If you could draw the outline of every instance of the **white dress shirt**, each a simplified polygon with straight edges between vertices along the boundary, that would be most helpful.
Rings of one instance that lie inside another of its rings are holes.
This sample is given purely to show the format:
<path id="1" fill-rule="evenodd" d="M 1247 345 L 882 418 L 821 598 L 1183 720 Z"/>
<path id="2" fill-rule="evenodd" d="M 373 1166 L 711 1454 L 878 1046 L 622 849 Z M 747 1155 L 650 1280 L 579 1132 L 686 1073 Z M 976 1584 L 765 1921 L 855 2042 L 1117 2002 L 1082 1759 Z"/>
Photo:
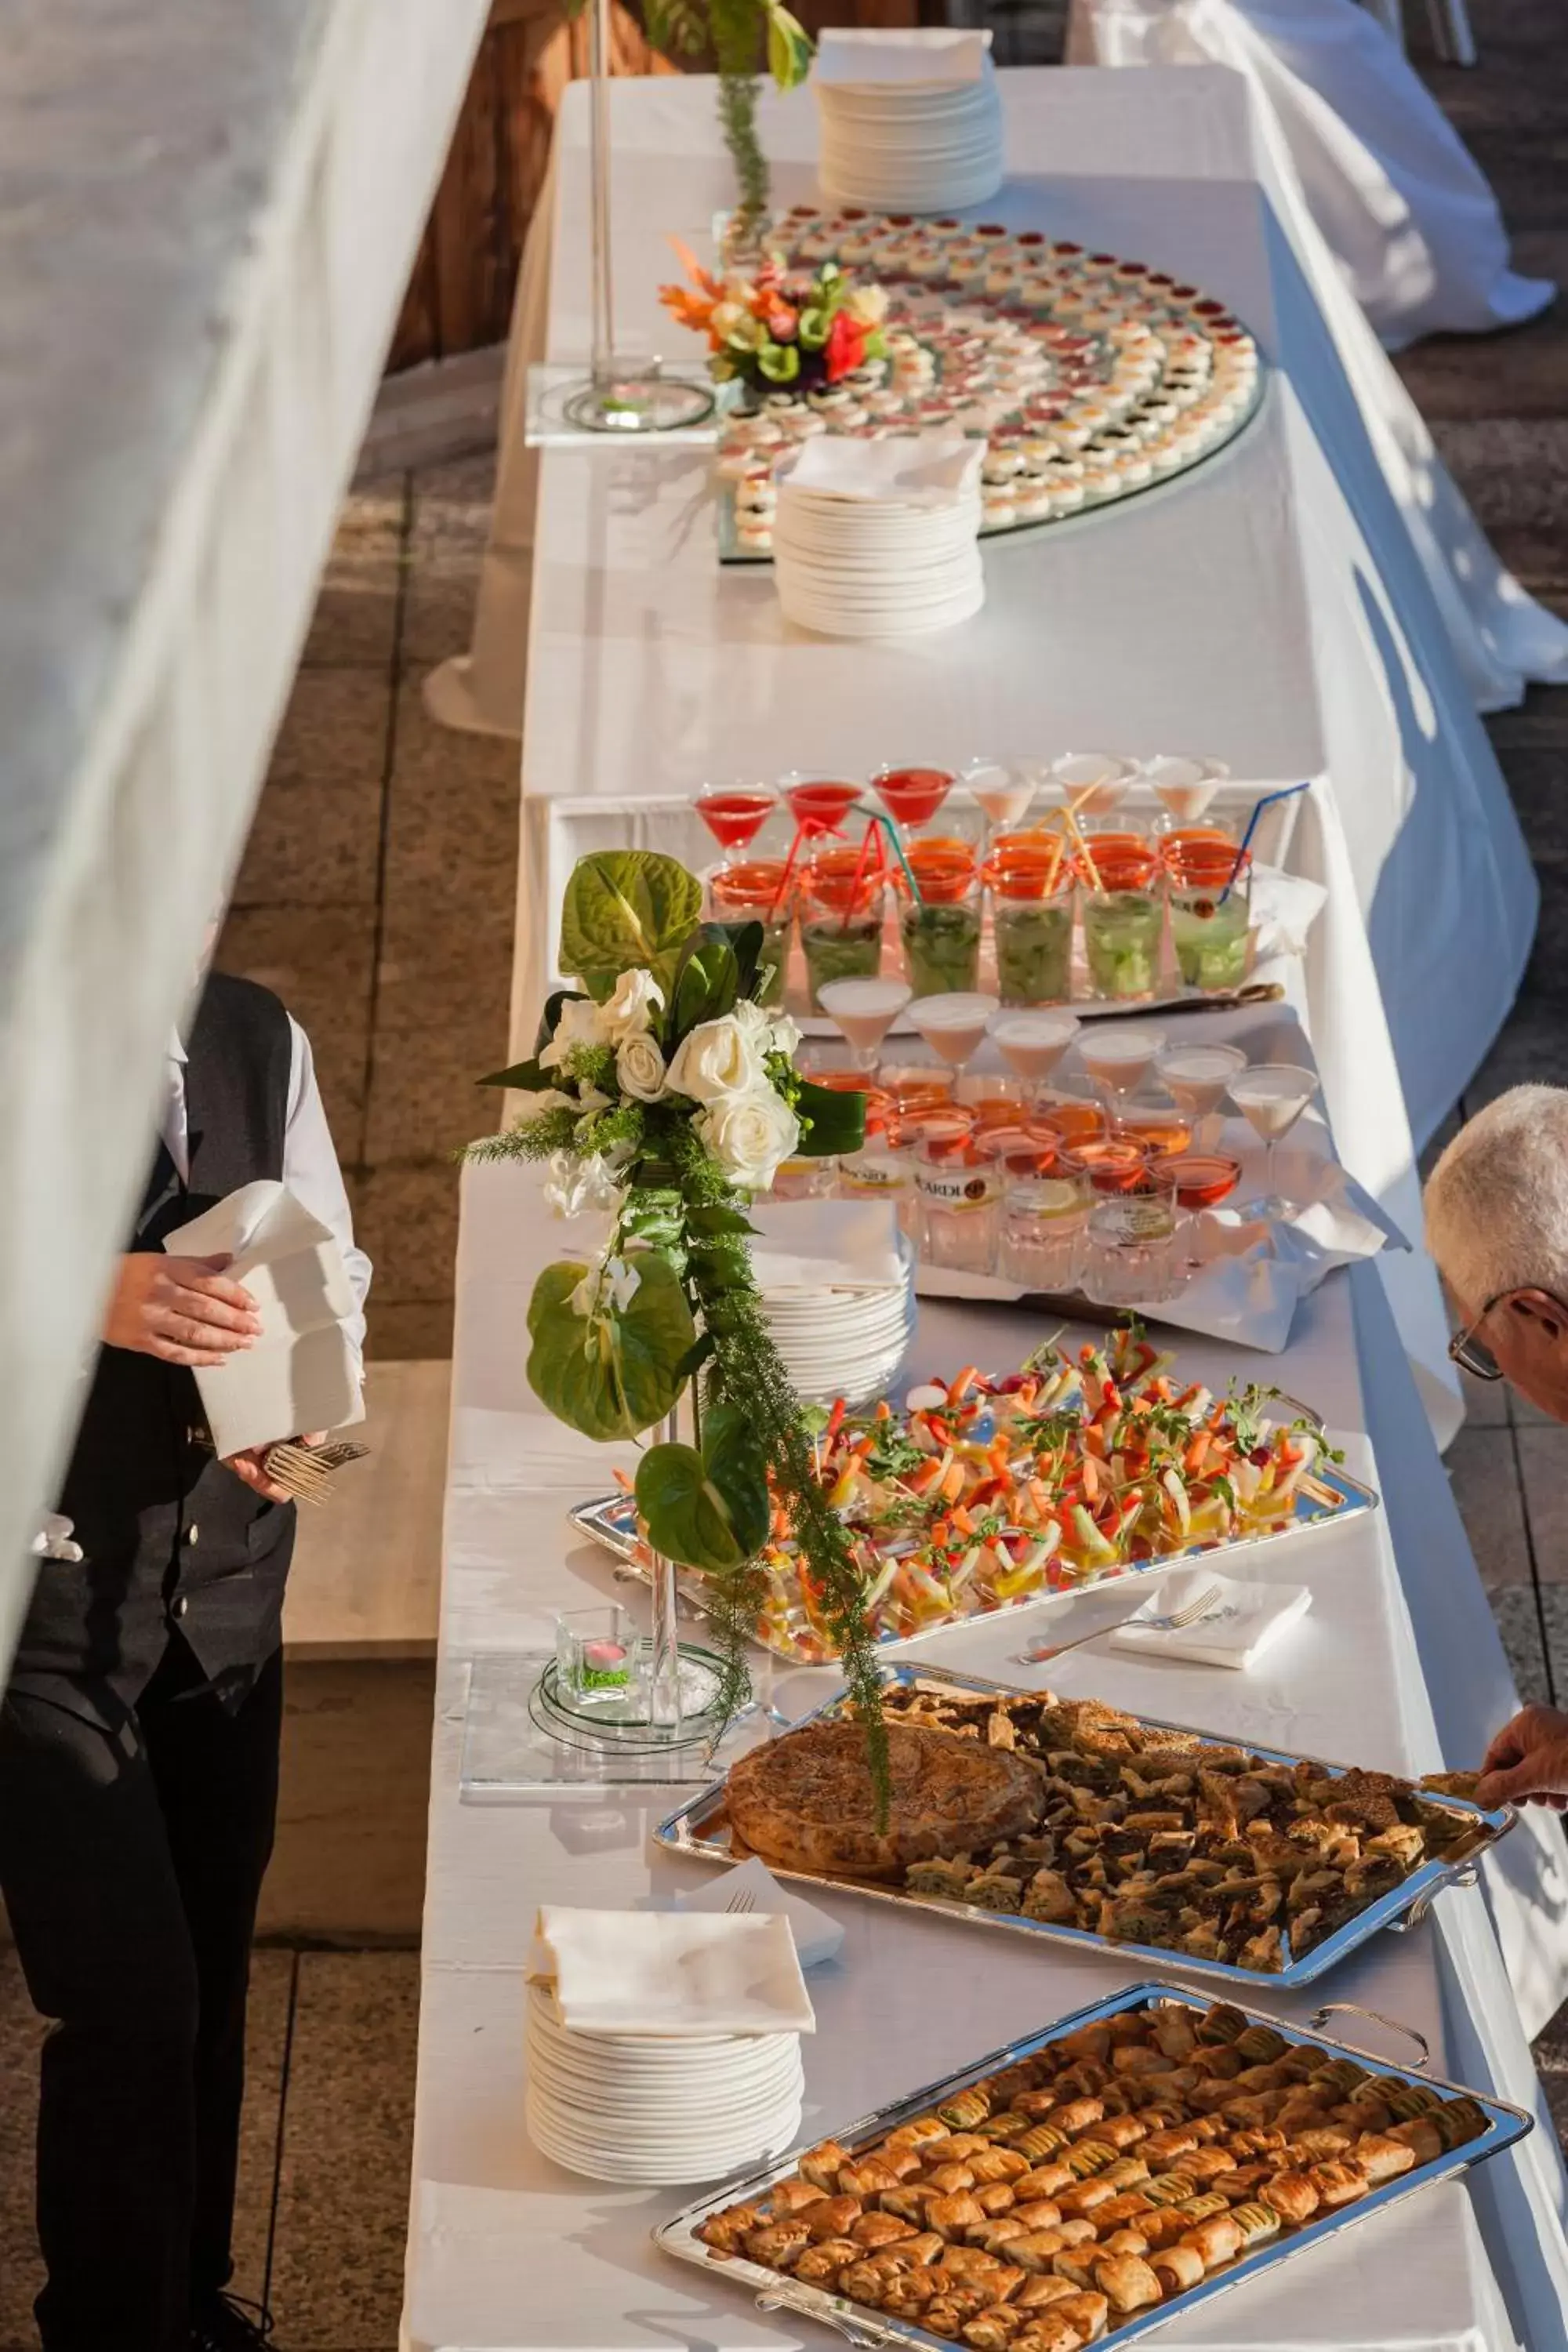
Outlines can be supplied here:
<path id="1" fill-rule="evenodd" d="M 340 1247 L 346 1273 L 361 1311 L 344 1326 L 357 1352 L 363 1355 L 365 1324 L 363 1308 L 373 1272 L 370 1259 L 354 1243 L 351 1209 L 319 1090 L 309 1039 L 290 1015 L 291 1057 L 281 1179 L 306 1209 L 331 1232 Z M 188 1118 L 185 1087 L 186 1050 L 176 1031 L 171 1034 L 165 1073 L 165 1101 L 159 1131 L 183 1181 L 189 1178 Z"/>

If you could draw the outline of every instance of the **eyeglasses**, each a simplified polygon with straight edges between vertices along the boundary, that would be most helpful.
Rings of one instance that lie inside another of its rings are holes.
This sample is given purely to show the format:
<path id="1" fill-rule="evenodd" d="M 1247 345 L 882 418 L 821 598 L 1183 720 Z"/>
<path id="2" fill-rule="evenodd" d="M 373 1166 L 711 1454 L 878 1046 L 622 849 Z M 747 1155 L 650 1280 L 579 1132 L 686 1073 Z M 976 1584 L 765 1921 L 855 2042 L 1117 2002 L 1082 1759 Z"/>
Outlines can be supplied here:
<path id="1" fill-rule="evenodd" d="M 1498 1294 L 1489 1300 L 1472 1325 L 1451 1338 L 1447 1353 L 1454 1363 L 1481 1381 L 1493 1382 L 1505 1377 L 1490 1348 L 1479 1336 L 1482 1325 L 1494 1309 L 1521 1294 L 1519 1286 Z M 1552 1300 L 1568 1326 L 1568 1307 L 1550 1292 L 1540 1294 Z"/>

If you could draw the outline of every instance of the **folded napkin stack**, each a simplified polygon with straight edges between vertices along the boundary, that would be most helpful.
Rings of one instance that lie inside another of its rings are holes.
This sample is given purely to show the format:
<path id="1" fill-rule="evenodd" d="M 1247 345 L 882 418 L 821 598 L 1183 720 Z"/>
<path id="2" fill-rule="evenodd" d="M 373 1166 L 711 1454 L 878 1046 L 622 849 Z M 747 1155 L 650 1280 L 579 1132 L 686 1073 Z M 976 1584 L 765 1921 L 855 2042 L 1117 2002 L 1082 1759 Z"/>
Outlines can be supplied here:
<path id="1" fill-rule="evenodd" d="M 799 626 L 836 637 L 880 638 L 952 626 L 978 612 L 984 601 L 984 579 L 978 542 L 984 444 L 945 428 L 875 441 L 825 435 L 811 439 L 778 470 L 773 573 L 784 615 Z"/>
<path id="2" fill-rule="evenodd" d="M 816 2027 L 788 1919 L 764 1914 L 596 1912 L 550 1906 L 540 1912 L 528 1987 L 526 2126 L 539 2151 L 571 2172 L 603 2180 L 672 2185 L 718 2178 L 784 2149 L 799 2130 L 804 2090 L 799 2036 Z"/>
<path id="3" fill-rule="evenodd" d="M 758 1235 L 752 1247 L 752 1263 L 772 1337 L 797 1394 L 805 1402 L 831 1402 L 842 1396 L 851 1407 L 883 1395 L 905 1360 L 916 1320 L 913 1259 L 890 1203 L 872 1202 L 759 1202 L 751 1213 Z"/>
<path id="4" fill-rule="evenodd" d="M 822 33 L 814 76 L 821 129 L 819 183 L 826 198 L 883 211 L 943 213 L 983 203 L 999 188 L 1005 173 L 1002 110 L 990 56 L 991 32 L 932 27 L 927 30 L 826 29 Z"/>

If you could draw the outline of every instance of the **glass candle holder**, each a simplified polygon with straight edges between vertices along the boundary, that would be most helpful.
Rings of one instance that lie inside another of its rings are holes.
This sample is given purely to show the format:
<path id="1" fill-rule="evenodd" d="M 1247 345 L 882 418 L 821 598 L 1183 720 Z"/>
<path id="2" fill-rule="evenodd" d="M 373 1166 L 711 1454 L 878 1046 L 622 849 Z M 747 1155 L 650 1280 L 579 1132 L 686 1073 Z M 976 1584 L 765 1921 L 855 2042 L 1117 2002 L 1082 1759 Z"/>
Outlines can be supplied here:
<path id="1" fill-rule="evenodd" d="M 1173 836 L 1163 849 L 1173 943 L 1183 984 L 1205 993 L 1230 992 L 1244 984 L 1247 969 L 1250 923 L 1251 856 L 1238 856 L 1229 844 Z"/>
<path id="2" fill-rule="evenodd" d="M 1079 1258 L 1090 1205 L 1090 1191 L 1081 1172 L 1063 1163 L 1057 1151 L 1037 1145 L 1005 1150 L 1005 1184 L 1000 1215 L 999 1270 L 1004 1276 L 1032 1290 L 1061 1292 L 1074 1289 L 1079 1277 Z"/>
<path id="3" fill-rule="evenodd" d="M 998 992 L 1005 1006 L 1029 1006 L 1065 1003 L 1071 994 L 1071 964 L 1075 907 L 1073 866 L 1058 837 L 1012 834 L 999 836 L 993 847 L 989 868 Z"/>
<path id="4" fill-rule="evenodd" d="M 917 1148 L 916 1174 L 922 1254 L 933 1266 L 976 1274 L 990 1273 L 996 1255 L 998 1205 L 1004 1183 L 1004 1165 L 995 1143 L 961 1121 L 942 1121 L 933 1117 L 925 1126 Z"/>
<path id="5" fill-rule="evenodd" d="M 921 893 L 920 903 L 906 899 L 900 908 L 900 923 L 906 974 L 916 998 L 973 991 L 977 984 L 982 928 L 982 887 L 978 860 L 963 844 L 943 838 L 939 844 L 913 843 L 908 856 Z"/>
<path id="6" fill-rule="evenodd" d="M 818 992 L 824 984 L 841 979 L 877 976 L 881 968 L 885 887 L 882 878 L 856 848 L 836 848 L 823 852 L 810 861 L 803 877 L 798 905 L 799 928 L 814 1011 L 821 1011 Z"/>
<path id="7" fill-rule="evenodd" d="M 621 1707 L 637 1696 L 643 1671 L 637 1634 L 627 1612 L 616 1604 L 558 1612 L 555 1643 L 556 1688 L 562 1698 L 574 1709 L 584 1710 L 596 1706 Z"/>
<path id="8" fill-rule="evenodd" d="M 1078 896 L 1091 993 L 1105 1000 L 1132 1003 L 1153 995 L 1157 983 L 1163 919 L 1163 874 L 1158 858 L 1143 851 L 1106 854 L 1098 844 L 1090 844 L 1090 863 L 1080 858 Z"/>
<path id="9" fill-rule="evenodd" d="M 783 858 L 744 860 L 719 868 L 709 879 L 710 919 L 733 929 L 753 920 L 762 923 L 764 931 L 761 964 L 768 973 L 760 1001 L 766 1005 L 778 1008 L 784 1004 L 795 909 L 795 882 Z"/>

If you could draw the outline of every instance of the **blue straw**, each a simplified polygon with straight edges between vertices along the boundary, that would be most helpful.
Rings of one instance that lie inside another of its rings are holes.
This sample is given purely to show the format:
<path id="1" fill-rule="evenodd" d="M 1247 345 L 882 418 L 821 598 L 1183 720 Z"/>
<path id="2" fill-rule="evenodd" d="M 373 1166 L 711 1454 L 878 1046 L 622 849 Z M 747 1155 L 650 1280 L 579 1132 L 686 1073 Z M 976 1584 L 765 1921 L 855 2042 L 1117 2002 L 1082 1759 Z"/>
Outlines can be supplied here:
<path id="1" fill-rule="evenodd" d="M 1281 789 L 1260 798 L 1255 806 L 1243 836 L 1229 877 L 1216 903 L 1219 907 L 1224 905 L 1235 883 L 1263 811 L 1272 804 L 1295 796 L 1310 789 L 1309 783 L 1304 782 L 1294 786 Z"/>

